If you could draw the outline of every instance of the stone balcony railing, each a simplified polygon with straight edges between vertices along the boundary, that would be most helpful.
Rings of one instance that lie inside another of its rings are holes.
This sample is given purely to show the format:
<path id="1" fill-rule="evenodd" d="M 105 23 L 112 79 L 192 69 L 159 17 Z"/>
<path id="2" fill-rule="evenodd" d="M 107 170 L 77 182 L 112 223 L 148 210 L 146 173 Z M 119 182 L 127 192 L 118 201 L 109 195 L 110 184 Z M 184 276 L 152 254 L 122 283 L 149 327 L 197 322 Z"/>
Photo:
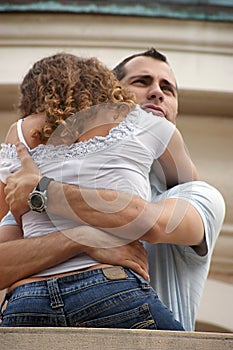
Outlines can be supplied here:
<path id="1" fill-rule="evenodd" d="M 233 350 L 233 333 L 180 332 L 162 331 L 114 329 L 72 328 L 20 328 L 0 328 L 0 350 L 89 350 L 140 350 L 144 349 L 157 350 L 189 350 L 193 349 L 210 350 Z"/>

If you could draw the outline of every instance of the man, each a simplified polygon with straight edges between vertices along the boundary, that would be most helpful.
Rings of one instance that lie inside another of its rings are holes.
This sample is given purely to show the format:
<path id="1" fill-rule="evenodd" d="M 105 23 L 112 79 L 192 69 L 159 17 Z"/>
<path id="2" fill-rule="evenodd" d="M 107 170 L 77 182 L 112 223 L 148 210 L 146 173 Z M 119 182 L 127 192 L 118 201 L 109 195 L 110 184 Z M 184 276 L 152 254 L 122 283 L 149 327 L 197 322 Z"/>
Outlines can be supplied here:
<path id="1" fill-rule="evenodd" d="M 133 226 L 128 224 L 135 222 L 135 230 L 138 229 L 137 224 L 138 220 L 143 212 L 142 236 L 146 232 L 152 238 L 148 241 L 158 244 L 146 244 L 149 255 L 151 284 L 155 288 L 163 302 L 173 311 L 174 315 L 184 326 L 186 330 L 193 330 L 196 313 L 207 276 L 212 252 L 223 221 L 225 208 L 222 197 L 218 191 L 202 182 L 197 182 L 180 185 L 166 191 L 151 173 L 152 203 L 148 204 L 140 198 L 134 197 L 127 200 L 127 194 L 118 194 L 118 200 L 127 201 L 124 210 L 120 210 L 113 212 L 105 210 L 107 205 L 113 203 L 116 196 L 116 191 L 94 191 L 76 188 L 72 186 L 59 184 L 53 181 L 48 185 L 47 194 L 49 199 L 47 210 L 52 213 L 76 219 L 76 215 L 88 224 L 102 228 L 123 228 L 127 233 L 127 226 L 132 231 Z M 120 79 L 135 94 L 138 102 L 144 109 L 161 116 L 175 123 L 178 109 L 178 103 L 176 83 L 173 73 L 164 56 L 152 48 L 144 53 L 129 57 L 114 70 Z M 45 237 L 4 243 L 0 245 L 0 252 L 2 259 L 0 287 L 16 281 L 69 258 L 83 251 L 82 246 L 59 233 L 55 233 Z M 18 218 L 29 209 L 27 203 L 28 195 L 37 184 L 41 177 L 36 167 L 23 147 L 19 146 L 18 151 L 22 161 L 22 169 L 9 177 L 6 189 L 7 199 L 11 209 Z M 145 272 L 146 268 L 137 266 L 137 254 L 131 253 L 131 262 Z M 101 250 L 103 262 L 109 262 L 106 258 L 105 251 Z M 125 246 L 124 256 L 127 257 L 128 246 Z M 2 241 L 8 239 L 2 235 Z M 15 256 L 14 263 L 10 257 Z M 65 206 L 66 200 L 70 206 Z"/>

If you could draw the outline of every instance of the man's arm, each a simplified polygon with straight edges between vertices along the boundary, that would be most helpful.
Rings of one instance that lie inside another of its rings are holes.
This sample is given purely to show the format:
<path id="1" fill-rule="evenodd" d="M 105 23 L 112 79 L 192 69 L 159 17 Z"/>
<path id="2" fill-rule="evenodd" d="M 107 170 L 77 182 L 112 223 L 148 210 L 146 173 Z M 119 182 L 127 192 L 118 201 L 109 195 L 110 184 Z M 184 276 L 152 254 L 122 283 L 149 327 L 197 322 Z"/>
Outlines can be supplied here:
<path id="1" fill-rule="evenodd" d="M 12 237 L 12 233 L 10 233 L 10 237 L 6 238 L 8 235 L 7 229 L 11 231 L 12 228 L 7 226 L 0 226 L 0 254 L 1 258 L 0 273 L 0 289 L 3 289 L 9 286 L 16 281 L 29 276 L 46 268 L 57 264 L 77 254 L 78 254 L 78 249 L 72 246 L 72 242 L 63 235 L 59 235 L 59 233 L 55 233 L 48 236 L 41 237 L 28 239 L 16 239 L 9 241 Z M 17 226 L 15 226 L 15 230 L 17 230 Z"/>
<path id="2" fill-rule="evenodd" d="M 69 230 L 62 232 L 55 232 L 45 236 L 41 237 L 22 239 L 22 233 L 19 226 L 0 226 L 0 254 L 1 258 L 0 271 L 0 290 L 9 287 L 12 283 L 32 275 L 60 263 L 81 253 L 86 253 L 101 263 L 106 263 L 114 265 L 120 265 L 132 269 L 141 275 L 146 279 L 149 279 L 148 274 L 148 270 L 147 255 L 145 250 L 141 243 L 136 241 L 131 243 L 115 241 L 111 243 L 105 244 L 107 248 L 98 247 L 97 245 L 87 246 L 80 243 L 85 232 L 85 227 Z M 106 234 L 99 231 L 98 235 L 102 236 L 102 240 L 107 242 Z M 88 232 L 89 236 L 89 242 L 91 243 L 91 237 L 92 233 Z"/>
<path id="3" fill-rule="evenodd" d="M 204 230 L 202 221 L 200 216 L 193 206 L 187 202 L 179 199 L 170 198 L 154 203 L 149 203 L 138 197 L 127 194 L 109 190 L 94 190 L 80 189 L 75 186 L 63 184 L 53 181 L 49 184 L 48 191 L 48 206 L 47 210 L 52 213 L 86 223 L 90 225 L 133 241 L 142 237 L 152 243 L 167 243 L 199 246 L 203 241 L 204 237 Z M 6 195 L 6 199 L 9 204 L 11 209 L 18 218 L 29 209 L 27 203 L 28 194 L 37 184 L 41 176 L 37 167 L 28 153 L 24 145 L 20 144 L 16 147 L 22 163 L 21 169 L 8 177 L 7 185 L 5 189 Z M 187 236 L 187 227 L 189 233 Z"/>

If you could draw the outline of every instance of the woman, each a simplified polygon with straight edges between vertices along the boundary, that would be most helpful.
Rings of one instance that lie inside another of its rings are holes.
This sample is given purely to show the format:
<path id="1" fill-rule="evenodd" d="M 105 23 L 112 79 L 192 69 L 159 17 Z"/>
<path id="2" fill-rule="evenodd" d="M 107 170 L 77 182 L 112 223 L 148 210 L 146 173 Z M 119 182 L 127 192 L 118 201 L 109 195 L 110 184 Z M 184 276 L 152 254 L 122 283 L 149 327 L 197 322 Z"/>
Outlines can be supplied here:
<path id="1" fill-rule="evenodd" d="M 148 177 L 151 166 L 159 163 L 165 174 L 164 179 L 170 185 L 193 179 L 194 167 L 184 151 L 183 142 L 176 128 L 164 119 L 148 114 L 135 105 L 133 97 L 121 87 L 113 74 L 96 59 L 84 59 L 68 54 L 59 54 L 39 60 L 26 75 L 21 86 L 21 95 L 20 110 L 22 119 L 11 127 L 2 149 L 1 180 L 20 166 L 13 143 L 24 141 L 43 175 L 58 181 L 76 184 L 81 187 L 114 188 L 116 182 L 119 190 L 139 195 L 148 200 L 150 199 L 150 189 Z M 156 294 L 146 281 L 130 270 L 100 264 L 89 256 L 83 254 L 11 286 L 9 290 L 7 307 L 3 314 L 2 326 L 75 326 L 161 329 L 183 330 L 183 328 L 173 317 L 171 312 L 160 302 Z M 58 230 L 68 230 L 72 234 L 78 223 L 43 212 L 28 211 L 22 218 L 24 237 L 32 237 L 39 234 L 45 234 Z M 82 231 L 83 225 L 79 223 L 78 229 Z M 174 163 L 178 171 L 174 172 Z"/>

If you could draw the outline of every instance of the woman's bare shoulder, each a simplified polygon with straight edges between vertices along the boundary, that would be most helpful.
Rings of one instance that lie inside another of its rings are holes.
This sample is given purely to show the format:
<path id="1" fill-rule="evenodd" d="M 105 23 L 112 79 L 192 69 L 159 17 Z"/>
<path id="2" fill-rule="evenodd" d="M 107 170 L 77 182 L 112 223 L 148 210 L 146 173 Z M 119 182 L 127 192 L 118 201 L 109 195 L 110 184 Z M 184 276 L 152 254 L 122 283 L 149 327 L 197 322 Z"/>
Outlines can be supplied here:
<path id="1" fill-rule="evenodd" d="M 9 128 L 9 129 L 5 138 L 5 143 L 14 144 L 18 142 L 19 140 L 18 141 L 17 128 L 17 122 L 14 122 Z"/>
<path id="2" fill-rule="evenodd" d="M 36 130 L 40 130 L 44 124 L 46 119 L 44 115 L 40 114 L 34 114 L 36 115 L 31 115 L 24 118 L 21 127 L 24 138 L 30 148 L 33 148 L 39 145 L 41 142 L 35 138 L 32 137 L 32 131 L 38 129 Z M 5 139 L 5 143 L 14 144 L 18 143 L 19 142 L 19 138 L 17 128 L 17 121 L 10 126 L 9 130 Z"/>

